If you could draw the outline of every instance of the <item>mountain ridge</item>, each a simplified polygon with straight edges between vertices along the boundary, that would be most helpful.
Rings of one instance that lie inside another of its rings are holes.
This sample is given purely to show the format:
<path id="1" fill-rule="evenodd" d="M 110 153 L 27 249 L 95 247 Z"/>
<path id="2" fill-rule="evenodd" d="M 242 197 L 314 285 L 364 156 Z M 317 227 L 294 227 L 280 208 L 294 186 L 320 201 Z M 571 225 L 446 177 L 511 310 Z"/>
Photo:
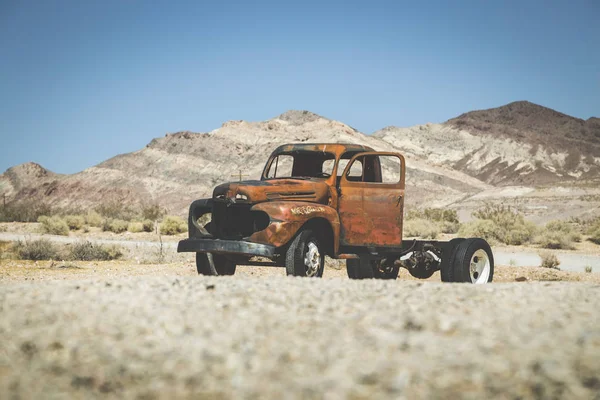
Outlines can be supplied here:
<path id="1" fill-rule="evenodd" d="M 386 127 L 368 136 L 342 122 L 333 120 L 306 110 L 289 110 L 268 120 L 253 122 L 238 120 L 225 121 L 220 127 L 208 132 L 179 131 L 155 138 L 137 151 L 117 155 L 75 174 L 65 175 L 55 174 L 34 163 L 26 167 L 14 166 L 0 176 L 0 192 L 8 195 L 12 201 L 36 199 L 61 207 L 92 207 L 101 202 L 115 199 L 132 205 L 149 202 L 162 204 L 172 212 L 183 214 L 192 200 L 210 195 L 215 184 L 233 180 L 242 173 L 245 178 L 258 178 L 270 152 L 280 144 L 294 142 L 343 142 L 363 144 L 381 150 L 402 152 L 407 160 L 407 207 L 426 206 L 447 206 L 497 187 L 515 185 L 530 185 L 586 179 L 597 179 L 600 175 L 600 153 L 597 159 L 584 151 L 565 153 L 565 145 L 558 154 L 552 146 L 530 140 L 538 140 L 537 126 L 520 136 L 506 137 L 511 130 L 497 134 L 471 125 L 486 124 L 492 128 L 504 124 L 513 124 L 510 128 L 520 132 L 527 128 L 520 125 L 539 120 L 538 113 L 567 121 L 567 126 L 574 126 L 569 116 L 529 102 L 513 102 L 501 108 L 468 112 L 441 124 L 426 124 L 408 128 Z M 593 117 L 586 121 L 595 137 L 597 118 Z"/>

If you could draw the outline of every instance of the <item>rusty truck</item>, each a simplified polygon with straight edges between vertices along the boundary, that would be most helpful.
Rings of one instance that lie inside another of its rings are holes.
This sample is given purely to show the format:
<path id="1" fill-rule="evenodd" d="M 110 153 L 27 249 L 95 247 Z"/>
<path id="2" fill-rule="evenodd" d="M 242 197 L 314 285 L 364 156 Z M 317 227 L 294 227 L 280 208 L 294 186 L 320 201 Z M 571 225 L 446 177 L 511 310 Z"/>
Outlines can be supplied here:
<path id="1" fill-rule="evenodd" d="M 178 252 L 195 252 L 197 273 L 207 275 L 233 275 L 238 265 L 283 267 L 288 275 L 308 277 L 322 277 L 326 257 L 345 260 L 348 277 L 354 279 L 396 279 L 400 268 L 406 268 L 412 276 L 426 280 L 439 270 L 443 282 L 487 283 L 493 280 L 494 260 L 490 245 L 482 238 L 456 238 L 448 241 L 403 239 L 406 166 L 404 156 L 395 152 L 382 152 L 363 145 L 334 143 L 324 144 L 301 143 L 278 146 L 269 156 L 260 179 L 226 183 L 215 187 L 211 198 L 196 200 L 190 205 L 188 222 L 189 238 L 178 242 Z"/>

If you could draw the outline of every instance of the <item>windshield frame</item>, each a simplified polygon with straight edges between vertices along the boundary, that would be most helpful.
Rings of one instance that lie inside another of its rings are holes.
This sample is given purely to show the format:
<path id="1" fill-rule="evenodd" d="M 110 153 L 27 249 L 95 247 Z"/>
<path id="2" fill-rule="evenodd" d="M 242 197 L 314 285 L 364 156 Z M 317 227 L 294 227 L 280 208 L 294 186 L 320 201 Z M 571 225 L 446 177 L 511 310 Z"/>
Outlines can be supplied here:
<path id="1" fill-rule="evenodd" d="M 283 151 L 271 154 L 264 168 L 260 179 L 264 181 L 282 179 L 300 179 L 304 180 L 308 179 L 325 180 L 336 174 L 337 166 L 339 159 L 338 155 L 336 153 L 328 151 L 300 150 L 294 150 L 290 151 Z M 318 158 L 323 161 L 330 160 L 334 160 L 333 170 L 332 168 L 331 176 L 327 177 L 305 176 L 297 175 L 299 176 L 287 176 L 273 177 L 269 178 L 268 174 L 277 157 L 283 155 L 289 155 L 294 157 L 294 164 L 296 161 L 296 155 L 302 154 L 303 155 L 308 155 L 312 153 L 316 155 L 322 155 Z"/>

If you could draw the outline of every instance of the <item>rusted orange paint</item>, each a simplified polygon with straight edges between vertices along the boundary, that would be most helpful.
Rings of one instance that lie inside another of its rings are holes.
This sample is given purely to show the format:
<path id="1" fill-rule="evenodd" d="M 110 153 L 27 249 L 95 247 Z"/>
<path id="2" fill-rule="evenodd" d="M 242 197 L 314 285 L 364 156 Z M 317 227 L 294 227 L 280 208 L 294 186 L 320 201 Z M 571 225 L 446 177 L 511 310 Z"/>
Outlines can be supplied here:
<path id="1" fill-rule="evenodd" d="M 237 206 L 247 204 L 251 211 L 263 211 L 270 217 L 270 223 L 266 228 L 252 234 L 244 240 L 281 247 L 287 244 L 304 224 L 317 218 L 325 220 L 330 226 L 333 233 L 333 255 L 338 256 L 341 246 L 402 246 L 402 234 L 405 181 L 404 175 L 405 159 L 397 153 L 375 152 L 369 147 L 351 144 L 295 144 L 280 146 L 273 152 L 266 165 L 260 180 L 227 183 L 217 186 L 213 193 L 213 200 Z M 291 179 L 283 178 L 267 179 L 267 173 L 275 156 L 295 152 L 312 152 L 323 153 L 335 160 L 334 168 L 330 177 L 300 179 L 296 177 Z M 353 160 L 361 156 L 365 162 L 362 178 L 366 180 L 367 170 L 374 182 L 358 182 L 347 178 L 346 173 L 338 177 L 337 168 L 342 155 L 346 159 L 352 158 L 346 166 L 347 173 Z M 400 161 L 400 181 L 396 183 L 381 183 L 382 174 L 378 156 L 397 157 Z"/>

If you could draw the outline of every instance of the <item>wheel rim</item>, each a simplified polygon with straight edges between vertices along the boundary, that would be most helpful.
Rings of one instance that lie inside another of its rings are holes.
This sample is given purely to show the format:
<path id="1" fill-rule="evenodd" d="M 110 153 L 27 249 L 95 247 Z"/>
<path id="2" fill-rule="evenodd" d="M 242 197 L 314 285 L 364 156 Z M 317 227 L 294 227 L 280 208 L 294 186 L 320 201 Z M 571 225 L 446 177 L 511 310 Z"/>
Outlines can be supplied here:
<path id="1" fill-rule="evenodd" d="M 473 255 L 470 262 L 470 274 L 471 282 L 476 284 L 480 284 L 487 283 L 489 279 L 490 273 L 490 262 L 489 258 L 487 254 L 483 249 L 478 249 Z"/>
<path id="2" fill-rule="evenodd" d="M 307 246 L 307 250 L 305 254 L 304 262 L 306 269 L 306 276 L 313 277 L 317 275 L 320 267 L 321 260 L 321 256 L 317 245 L 313 242 L 309 242 Z"/>

